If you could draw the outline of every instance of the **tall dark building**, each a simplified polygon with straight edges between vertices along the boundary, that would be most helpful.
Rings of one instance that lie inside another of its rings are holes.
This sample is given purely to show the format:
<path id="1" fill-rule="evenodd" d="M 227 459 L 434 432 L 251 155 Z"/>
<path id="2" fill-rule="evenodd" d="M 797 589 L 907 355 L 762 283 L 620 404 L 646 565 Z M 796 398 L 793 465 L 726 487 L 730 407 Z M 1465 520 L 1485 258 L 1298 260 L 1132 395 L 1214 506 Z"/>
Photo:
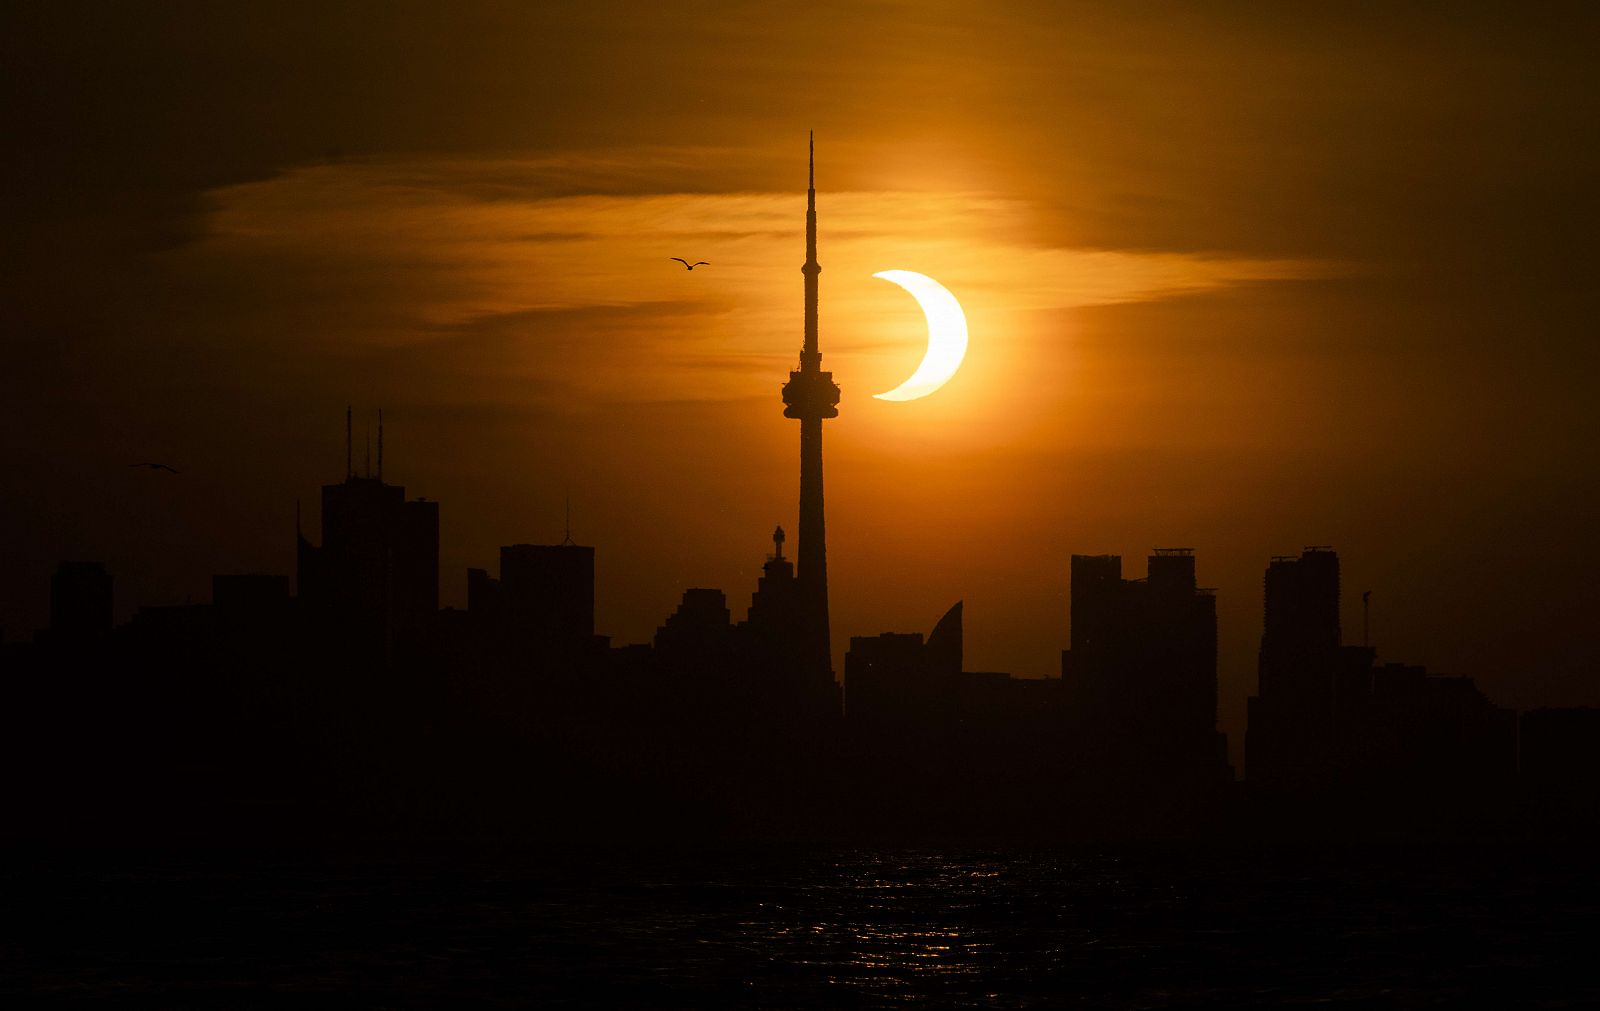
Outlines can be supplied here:
<path id="1" fill-rule="evenodd" d="M 1264 621 L 1258 664 L 1258 695 L 1250 700 L 1246 748 L 1247 775 L 1260 786 L 1327 784 L 1333 778 L 1335 705 L 1342 667 L 1371 668 L 1370 652 L 1358 657 L 1341 646 L 1339 558 L 1327 547 L 1307 547 L 1300 556 L 1274 556 L 1264 576 Z"/>
<path id="2" fill-rule="evenodd" d="M 1249 699 L 1246 759 L 1248 781 L 1269 794 L 1321 802 L 1328 798 L 1403 819 L 1429 806 L 1452 806 L 1459 815 L 1482 805 L 1509 782 L 1515 766 L 1516 715 L 1489 702 L 1468 678 L 1431 675 L 1423 667 L 1398 663 L 1376 665 L 1374 648 L 1341 644 L 1339 557 L 1328 547 L 1307 547 L 1299 557 L 1275 557 L 1264 578 L 1264 618 L 1257 694 Z"/>
<path id="3" fill-rule="evenodd" d="M 468 620 L 480 647 L 487 649 L 488 664 L 506 673 L 568 675 L 592 671 L 606 647 L 607 640 L 594 634 L 595 548 L 572 543 L 570 537 L 556 545 L 514 544 L 499 548 L 499 578 L 492 578 L 485 569 L 468 568 Z"/>
<path id="4" fill-rule="evenodd" d="M 1317 694 L 1322 691 L 1321 678 L 1341 644 L 1340 599 L 1340 568 L 1337 554 L 1325 546 L 1306 548 L 1298 558 L 1283 556 L 1273 558 L 1264 576 L 1264 623 L 1260 657 L 1260 672 L 1268 692 L 1296 695 Z"/>
<path id="5" fill-rule="evenodd" d="M 113 580 L 102 562 L 61 562 L 51 580 L 50 636 L 59 640 L 78 640 L 92 638 L 110 632 L 113 620 Z"/>
<path id="6" fill-rule="evenodd" d="M 342 625 L 353 637 L 387 644 L 414 633 L 438 608 L 439 504 L 422 499 L 406 501 L 404 487 L 384 483 L 382 469 L 382 427 L 380 419 L 378 470 L 358 477 L 350 466 L 349 415 L 347 411 L 347 476 L 343 482 L 322 487 L 321 546 L 312 545 L 297 528 L 297 595 L 312 612 Z"/>
<path id="7" fill-rule="evenodd" d="M 542 638 L 586 644 L 594 635 L 594 575 L 595 551 L 593 547 L 566 543 L 557 545 L 518 544 L 500 548 L 500 585 L 505 607 L 511 620 Z"/>
<path id="8" fill-rule="evenodd" d="M 802 652 L 810 679 L 833 682 L 827 584 L 822 457 L 822 420 L 836 417 L 840 392 L 830 373 L 822 371 L 818 337 L 818 278 L 821 268 L 817 261 L 813 141 L 808 171 L 808 202 L 806 224 L 807 258 L 803 267 L 805 300 L 804 339 L 798 370 L 792 371 L 783 391 L 786 417 L 801 421 L 801 457 L 798 566 L 799 593 L 801 598 Z"/>
<path id="9" fill-rule="evenodd" d="M 1194 555 L 1189 548 L 1159 549 L 1149 558 L 1147 579 L 1123 580 L 1120 556 L 1071 556 L 1071 648 L 1063 653 L 1062 675 L 1071 762 L 1081 776 L 1099 780 L 1114 790 L 1183 792 L 1217 787 L 1229 778 L 1224 737 L 1216 728 L 1217 688 L 1216 610 L 1214 592 L 1197 586 Z"/>

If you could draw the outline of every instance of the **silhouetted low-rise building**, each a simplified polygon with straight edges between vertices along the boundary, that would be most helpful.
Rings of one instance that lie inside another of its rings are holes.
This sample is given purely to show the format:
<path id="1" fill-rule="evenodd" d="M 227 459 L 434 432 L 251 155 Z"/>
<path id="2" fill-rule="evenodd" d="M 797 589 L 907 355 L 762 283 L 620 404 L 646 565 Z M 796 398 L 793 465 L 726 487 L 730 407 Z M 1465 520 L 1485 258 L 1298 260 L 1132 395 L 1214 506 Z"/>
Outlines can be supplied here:
<path id="1" fill-rule="evenodd" d="M 1342 644 L 1339 617 L 1339 560 L 1331 548 L 1307 548 L 1299 558 L 1275 557 L 1267 571 L 1259 689 L 1248 705 L 1247 778 L 1261 797 L 1299 805 L 1299 811 L 1330 819 L 1382 819 L 1400 825 L 1426 818 L 1489 818 L 1503 815 L 1516 764 L 1516 714 L 1488 701 L 1469 678 L 1431 674 L 1419 665 L 1376 663 L 1374 648 Z"/>
<path id="2" fill-rule="evenodd" d="M 1516 714 L 1489 701 L 1468 677 L 1433 675 L 1421 666 L 1390 662 L 1371 669 L 1370 694 L 1365 697 L 1342 695 L 1336 708 L 1337 776 L 1341 785 L 1365 792 L 1380 791 L 1409 793 L 1418 798 L 1447 798 L 1470 802 L 1482 789 L 1507 787 L 1516 767 Z"/>
<path id="3" fill-rule="evenodd" d="M 51 580 L 50 615 L 49 634 L 52 639 L 63 642 L 88 640 L 105 635 L 111 630 L 113 622 L 113 580 L 101 561 L 61 562 Z"/>
<path id="4" fill-rule="evenodd" d="M 963 657 L 962 602 L 957 602 L 942 616 L 927 639 L 920 633 L 888 633 L 852 637 L 845 659 L 846 713 L 867 734 L 904 734 L 924 737 L 946 733 L 954 716 L 955 683 L 960 674 Z"/>
<path id="5" fill-rule="evenodd" d="M 1051 760 L 1060 749 L 1060 681 L 1019 679 L 1000 672 L 964 672 L 964 605 L 958 601 L 940 619 L 926 638 L 920 633 L 892 633 L 852 637 L 846 659 L 846 725 L 851 767 L 850 784 L 860 820 L 892 831 L 918 825 L 936 825 L 964 831 L 1031 830 L 1056 823 L 1060 813 L 1059 769 Z"/>
<path id="6" fill-rule="evenodd" d="M 1600 787 L 1600 709 L 1589 707 L 1543 708 L 1530 711 L 1521 716 L 1519 762 L 1521 774 L 1527 782 L 1545 790 L 1582 789 L 1593 791 Z"/>
<path id="7" fill-rule="evenodd" d="M 1533 816 L 1545 823 L 1566 828 L 1592 828 L 1600 824 L 1600 708 L 1581 707 L 1577 708 L 1542 708 L 1522 714 L 1520 722 L 1519 747 L 1520 778 Z"/>
<path id="8" fill-rule="evenodd" d="M 250 573 L 246 574 L 220 574 L 212 576 L 212 602 L 220 610 L 231 612 L 279 613 L 286 607 L 289 599 L 288 578 L 282 575 Z"/>
<path id="9" fill-rule="evenodd" d="M 677 674 L 710 678 L 722 678 L 732 676 L 735 656 L 731 614 L 723 590 L 710 588 L 690 588 L 685 590 L 675 611 L 667 617 L 655 634 L 654 647 L 659 664 L 664 670 Z"/>

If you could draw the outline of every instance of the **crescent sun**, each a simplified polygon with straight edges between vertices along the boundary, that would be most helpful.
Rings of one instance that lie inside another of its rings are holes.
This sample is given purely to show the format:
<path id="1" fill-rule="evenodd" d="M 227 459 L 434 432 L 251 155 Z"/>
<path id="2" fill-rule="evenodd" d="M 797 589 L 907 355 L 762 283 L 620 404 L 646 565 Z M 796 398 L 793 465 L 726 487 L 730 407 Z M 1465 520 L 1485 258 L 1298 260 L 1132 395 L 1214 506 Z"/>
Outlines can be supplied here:
<path id="1" fill-rule="evenodd" d="M 873 396 L 886 401 L 908 401 L 924 397 L 938 390 L 952 378 L 962 362 L 968 346 L 968 333 L 965 315 L 955 296 L 938 282 L 920 273 L 901 270 L 887 270 L 872 275 L 900 286 L 915 298 L 926 316 L 928 327 L 928 348 L 917 370 L 896 388 Z"/>

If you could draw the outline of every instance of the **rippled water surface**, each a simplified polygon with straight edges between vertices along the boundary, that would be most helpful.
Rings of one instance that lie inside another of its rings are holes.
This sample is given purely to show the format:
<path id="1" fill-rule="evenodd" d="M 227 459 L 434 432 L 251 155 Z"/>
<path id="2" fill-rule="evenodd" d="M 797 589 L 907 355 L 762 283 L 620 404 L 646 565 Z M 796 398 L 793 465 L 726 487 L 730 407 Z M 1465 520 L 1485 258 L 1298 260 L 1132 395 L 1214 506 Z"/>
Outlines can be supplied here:
<path id="1" fill-rule="evenodd" d="M 1591 971 L 1600 887 L 1582 856 L 1454 850 L 1237 851 L 1169 847 L 1017 851 L 898 850 L 736 851 L 683 855 L 483 856 L 204 859 L 38 856 L 10 860 L 5 871 L 0 994 L 45 1005 L 110 1000 L 123 1006 L 228 1008 L 332 1003 L 355 1007 L 1228 1007 L 1288 1005 L 1574 1007 L 1600 1004 L 1600 987 Z"/>

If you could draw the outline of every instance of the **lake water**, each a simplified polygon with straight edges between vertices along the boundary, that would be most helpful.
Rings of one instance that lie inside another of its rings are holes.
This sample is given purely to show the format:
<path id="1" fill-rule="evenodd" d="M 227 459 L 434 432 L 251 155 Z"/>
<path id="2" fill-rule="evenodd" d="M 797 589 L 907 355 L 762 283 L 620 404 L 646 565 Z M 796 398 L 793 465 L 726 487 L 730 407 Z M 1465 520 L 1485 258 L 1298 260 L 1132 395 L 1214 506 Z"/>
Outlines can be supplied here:
<path id="1" fill-rule="evenodd" d="M 101 1002 L 151 1008 L 352 1007 L 768 1007 L 775 1008 L 1388 1006 L 1580 1007 L 1600 1005 L 1600 979 L 1594 971 L 1600 887 L 1586 852 L 1521 849 L 1236 849 L 1208 847 L 1087 847 L 1055 850 L 745 849 L 664 855 L 627 851 L 542 857 L 466 850 L 418 856 L 118 857 L 36 853 L 9 858 L 5 870 L 0 996 L 46 1007 Z"/>

